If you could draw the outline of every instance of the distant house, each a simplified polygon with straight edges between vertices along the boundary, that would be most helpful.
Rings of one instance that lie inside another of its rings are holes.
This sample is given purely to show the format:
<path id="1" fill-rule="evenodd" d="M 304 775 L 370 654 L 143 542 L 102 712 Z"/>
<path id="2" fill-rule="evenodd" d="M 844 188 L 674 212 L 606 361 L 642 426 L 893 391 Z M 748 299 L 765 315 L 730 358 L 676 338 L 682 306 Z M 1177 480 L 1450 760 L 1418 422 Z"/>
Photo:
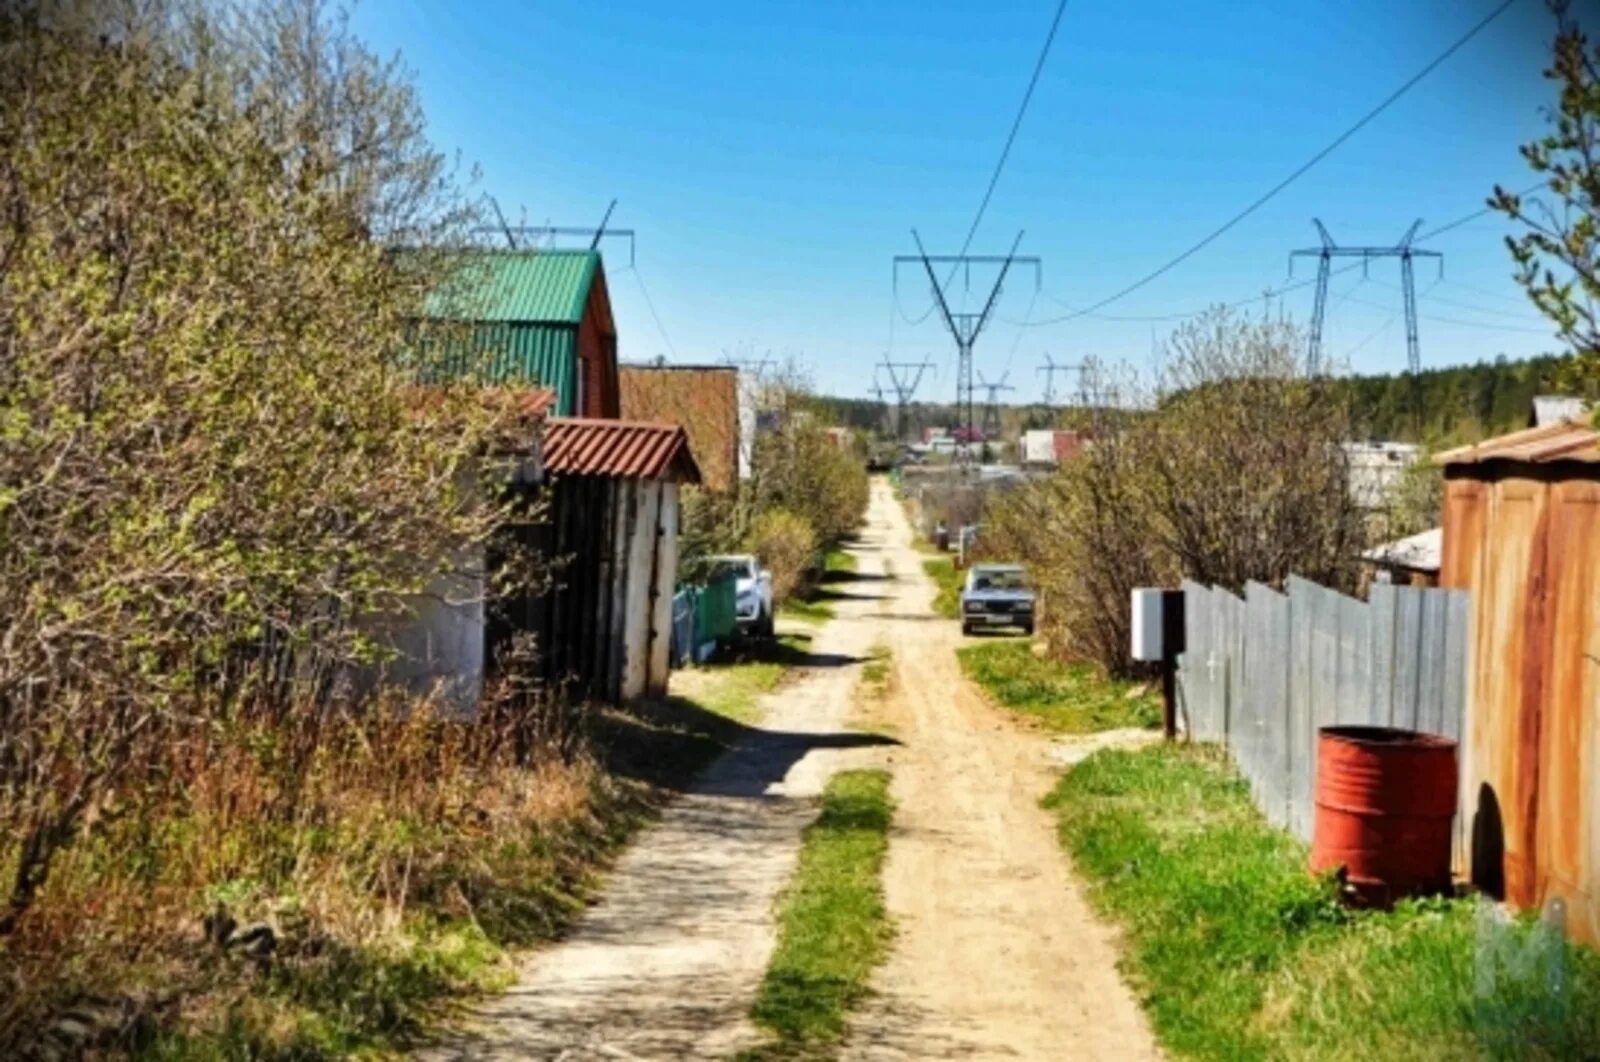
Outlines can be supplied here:
<path id="1" fill-rule="evenodd" d="M 1416 444 L 1386 441 L 1345 443 L 1343 447 L 1349 467 L 1349 490 L 1352 498 L 1359 507 L 1371 511 L 1385 508 L 1392 492 L 1406 472 L 1421 456 L 1422 448 Z"/>
<path id="2" fill-rule="evenodd" d="M 492 385 L 542 387 L 555 392 L 554 415 L 616 419 L 620 414 L 617 363 L 617 336 L 601 257 L 598 252 L 561 250 L 485 250 L 468 253 L 453 283 L 444 286 L 423 306 L 426 318 L 463 324 L 465 334 L 444 339 L 445 353 L 435 356 L 430 371 L 436 375 L 470 374 Z"/>
<path id="3" fill-rule="evenodd" d="M 1580 419 L 1587 415 L 1588 407 L 1581 398 L 1557 395 L 1541 395 L 1534 397 L 1527 426 L 1531 428 L 1549 426 Z"/>
<path id="4" fill-rule="evenodd" d="M 1373 547 L 1362 554 L 1370 577 L 1377 577 L 1380 572 L 1387 581 L 1400 585 L 1419 587 L 1438 586 L 1442 554 L 1443 532 L 1441 528 L 1433 528 Z"/>
<path id="5" fill-rule="evenodd" d="M 629 421 L 677 424 L 685 429 L 705 486 L 716 491 L 730 490 L 747 472 L 740 459 L 743 429 L 738 371 L 733 366 L 659 365 L 621 365 L 619 372 L 621 418 Z"/>

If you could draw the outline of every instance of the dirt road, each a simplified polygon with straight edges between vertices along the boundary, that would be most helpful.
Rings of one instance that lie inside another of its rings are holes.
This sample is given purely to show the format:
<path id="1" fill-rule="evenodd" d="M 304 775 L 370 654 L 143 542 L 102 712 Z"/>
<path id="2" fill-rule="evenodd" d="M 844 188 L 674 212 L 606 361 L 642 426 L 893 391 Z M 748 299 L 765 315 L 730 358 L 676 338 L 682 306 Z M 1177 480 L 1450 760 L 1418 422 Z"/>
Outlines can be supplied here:
<path id="1" fill-rule="evenodd" d="M 1157 1054 L 1141 1012 L 1115 971 L 1114 941 L 1087 908 L 1038 801 L 1052 787 L 1056 770 L 1048 740 L 1013 726 L 964 683 L 954 655 L 960 632 L 931 613 L 932 584 L 923 574 L 902 510 L 885 484 L 878 483 L 857 555 L 860 565 L 834 620 L 815 635 L 811 662 L 799 678 L 768 698 L 762 726 L 721 760 L 618 864 L 604 897 L 567 940 L 532 956 L 512 990 L 481 1008 L 472 1034 L 430 1054 L 434 1058 L 719 1059 L 761 1042 L 746 1016 L 773 945 L 773 905 L 794 864 L 801 830 L 815 811 L 811 801 L 834 770 L 863 761 L 889 763 L 898 808 L 886 871 L 886 900 L 899 930 L 891 958 L 874 980 L 875 997 L 853 1022 L 844 1057 L 856 1059 L 1001 1058 L 1145 1058 Z M 860 661 L 880 642 L 893 648 L 895 679 L 891 699 L 875 712 L 901 746 L 873 745 L 849 726 Z"/>
<path id="2" fill-rule="evenodd" d="M 886 898 L 899 932 L 891 957 L 874 982 L 877 998 L 854 1020 L 847 1059 L 917 1058 L 1132 1059 L 1157 1057 L 1143 1014 L 1116 972 L 1114 939 L 1091 913 L 1038 801 L 1053 787 L 1059 770 L 1049 742 L 1002 717 L 963 679 L 954 653 L 962 639 L 956 624 L 931 616 L 932 583 L 924 575 L 903 512 L 884 486 L 876 487 L 870 520 L 873 537 L 888 543 L 884 557 L 900 576 L 879 613 L 894 655 L 896 695 L 890 701 L 885 718 L 903 744 L 890 752 L 897 809 L 885 879 Z"/>

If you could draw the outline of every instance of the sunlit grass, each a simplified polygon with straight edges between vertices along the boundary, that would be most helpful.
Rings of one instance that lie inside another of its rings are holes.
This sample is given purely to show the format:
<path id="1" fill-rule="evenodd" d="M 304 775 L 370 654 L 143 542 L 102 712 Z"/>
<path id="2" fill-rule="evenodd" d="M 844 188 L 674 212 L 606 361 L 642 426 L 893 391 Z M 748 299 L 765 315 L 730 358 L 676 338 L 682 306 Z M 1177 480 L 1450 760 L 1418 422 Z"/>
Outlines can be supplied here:
<path id="1" fill-rule="evenodd" d="M 1144 684 L 1110 681 L 1092 664 L 1065 664 L 1033 654 L 1031 643 L 1020 639 L 990 639 L 965 646 L 957 651 L 963 671 L 983 688 L 997 703 L 1062 732 L 1081 733 L 1131 727 L 1155 727 L 1162 721 L 1159 697 Z"/>
<path id="2" fill-rule="evenodd" d="M 1255 809 L 1246 784 L 1223 753 L 1210 746 L 1157 745 L 1136 751 L 1099 751 L 1067 774 L 1047 802 L 1096 906 L 1121 925 L 1128 950 L 1123 969 L 1142 999 L 1163 1047 L 1174 1056 L 1216 1059 L 1592 1058 L 1600 1036 L 1600 957 L 1534 926 L 1496 921 L 1470 899 L 1406 902 L 1389 911 L 1351 911 L 1340 905 L 1335 884 L 1307 873 L 1305 846 L 1267 824 Z"/>
<path id="3" fill-rule="evenodd" d="M 782 896 L 779 917 L 779 938 L 751 1014 L 756 1022 L 775 1036 L 775 1043 L 748 1058 L 820 1057 L 843 1037 L 850 1009 L 865 995 L 871 971 L 887 954 L 893 935 L 883 900 L 881 877 L 893 807 L 888 792 L 890 774 L 881 770 L 854 770 L 838 773 L 825 788 L 819 818 L 806 830 L 795 875 Z"/>

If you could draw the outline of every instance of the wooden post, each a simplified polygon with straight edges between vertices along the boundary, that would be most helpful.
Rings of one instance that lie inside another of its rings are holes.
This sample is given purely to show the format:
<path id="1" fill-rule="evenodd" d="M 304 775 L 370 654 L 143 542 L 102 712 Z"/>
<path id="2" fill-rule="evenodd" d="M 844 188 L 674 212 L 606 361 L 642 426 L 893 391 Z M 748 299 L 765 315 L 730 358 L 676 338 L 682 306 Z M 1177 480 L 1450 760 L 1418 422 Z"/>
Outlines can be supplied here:
<path id="1" fill-rule="evenodd" d="M 1176 678 L 1179 654 L 1185 649 L 1185 596 L 1183 590 L 1167 590 L 1162 592 L 1162 652 L 1160 664 L 1162 685 L 1164 734 L 1167 741 L 1175 740 L 1177 729 L 1177 689 Z"/>

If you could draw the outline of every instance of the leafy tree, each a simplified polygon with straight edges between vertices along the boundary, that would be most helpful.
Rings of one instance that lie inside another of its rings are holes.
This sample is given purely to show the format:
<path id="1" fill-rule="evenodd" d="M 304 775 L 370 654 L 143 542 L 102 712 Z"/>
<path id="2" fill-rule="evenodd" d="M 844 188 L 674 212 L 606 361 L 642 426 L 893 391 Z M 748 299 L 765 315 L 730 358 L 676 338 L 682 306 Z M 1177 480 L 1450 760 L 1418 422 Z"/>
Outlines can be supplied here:
<path id="1" fill-rule="evenodd" d="M 1556 324 L 1560 335 L 1578 357 L 1571 372 L 1572 383 L 1593 388 L 1600 383 L 1600 319 L 1596 316 L 1600 294 L 1600 150 L 1600 47 L 1591 50 L 1588 36 L 1573 13 L 1570 0 L 1550 0 L 1557 23 L 1552 62 L 1545 75 L 1557 85 L 1557 106 L 1549 113 L 1550 132 L 1521 148 L 1522 155 L 1534 171 L 1548 179 L 1548 190 L 1558 202 L 1524 197 L 1497 185 L 1489 204 L 1525 226 L 1525 231 L 1506 240 L 1517 268 L 1516 276 L 1538 309 Z"/>
<path id="2" fill-rule="evenodd" d="M 470 205 L 453 191 L 446 162 L 423 141 L 420 109 L 409 85 L 310 0 L 262 0 L 222 13 L 176 1 L 35 0 L 0 11 L 0 541 L 0 865 L 12 879 L 0 903 L 0 937 L 12 931 L 45 881 L 53 854 L 92 822 L 170 776 L 171 749 L 189 737 L 210 741 L 229 718 L 281 714 L 285 734 L 308 734 L 345 668 L 372 655 L 363 618 L 396 610 L 488 535 L 501 514 L 483 499 L 481 461 L 513 419 L 480 393 L 440 388 L 421 401 L 405 361 L 407 324 L 441 271 Z"/>

